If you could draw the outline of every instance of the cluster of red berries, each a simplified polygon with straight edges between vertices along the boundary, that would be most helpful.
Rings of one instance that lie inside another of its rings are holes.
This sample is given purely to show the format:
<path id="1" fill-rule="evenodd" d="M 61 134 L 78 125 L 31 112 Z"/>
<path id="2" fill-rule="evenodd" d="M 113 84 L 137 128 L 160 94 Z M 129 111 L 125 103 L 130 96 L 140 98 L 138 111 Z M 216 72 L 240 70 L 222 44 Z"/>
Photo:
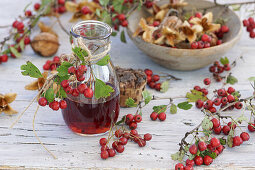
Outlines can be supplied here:
<path id="1" fill-rule="evenodd" d="M 59 108 L 61 109 L 65 109 L 67 108 L 67 104 L 65 100 L 60 100 L 59 102 L 55 100 L 51 102 L 48 102 L 46 98 L 45 97 L 41 97 L 40 99 L 39 97 L 38 103 L 40 106 L 44 106 L 49 105 L 50 108 L 55 111 L 59 110 Z"/>
<path id="2" fill-rule="evenodd" d="M 250 18 L 243 20 L 243 26 L 247 28 L 247 32 L 249 32 L 250 39 L 251 38 L 255 38 L 255 30 L 254 32 L 255 26 L 255 22 L 253 18 L 251 16 Z"/>
<path id="3" fill-rule="evenodd" d="M 117 32 L 119 30 L 119 26 L 126 27 L 128 26 L 128 22 L 126 18 L 125 14 L 121 13 L 122 14 L 117 14 L 116 16 L 112 18 L 112 22 L 114 26 L 114 28 Z M 114 8 L 112 6 L 111 11 L 114 12 Z"/>
<path id="4" fill-rule="evenodd" d="M 154 1 L 152 0 L 146 0 L 144 4 L 146 6 L 144 7 L 151 8 L 152 8 L 152 7 L 154 3 Z"/>
<path id="5" fill-rule="evenodd" d="M 223 39 L 224 35 L 225 34 L 229 32 L 229 27 L 226 25 L 222 25 L 220 29 L 216 32 L 215 33 L 218 39 Z M 218 46 L 218 41 L 217 44 Z M 222 44 L 222 41 L 221 42 Z"/>
<path id="6" fill-rule="evenodd" d="M 69 94 L 75 97 L 80 96 L 78 95 L 82 94 L 87 98 L 92 98 L 93 96 L 93 90 L 84 83 L 80 83 L 77 87 L 78 88 L 73 88 L 70 84 L 68 80 L 63 80 L 61 83 L 61 85 L 67 94 Z M 85 79 L 84 73 L 87 71 L 87 67 L 85 65 L 81 65 L 76 68 L 73 66 L 69 67 L 68 69 L 68 73 L 71 75 L 75 75 L 77 80 L 80 82 L 84 81 Z"/>
<path id="7" fill-rule="evenodd" d="M 156 121 L 154 120 L 160 119 L 158 120 L 162 121 L 166 120 L 166 114 L 164 112 L 158 113 L 156 112 L 152 112 L 150 115 L 151 120 Z"/>
<path id="8" fill-rule="evenodd" d="M 47 60 L 45 64 L 43 65 L 43 69 L 46 70 L 52 70 L 50 71 L 55 70 L 56 70 L 59 65 L 60 67 L 61 62 L 60 61 L 60 57 L 56 56 L 55 56 L 51 62 L 51 60 Z"/>
<path id="9" fill-rule="evenodd" d="M 221 144 L 219 139 L 214 137 L 214 138 L 211 139 L 207 145 L 206 142 L 202 141 L 200 141 L 196 144 L 192 144 L 189 148 L 189 152 L 193 155 L 196 155 L 193 160 L 187 159 L 186 162 L 186 166 L 184 167 L 185 166 L 181 163 L 176 164 L 175 167 L 176 170 L 192 170 L 194 165 L 198 166 L 203 165 L 203 164 L 208 166 L 209 165 L 213 162 L 213 158 L 211 156 L 207 155 L 205 155 L 205 156 L 201 154 L 197 155 L 198 152 L 198 151 L 202 152 L 207 150 L 207 151 L 212 153 L 212 152 L 216 153 L 217 156 L 222 153 L 223 149 L 224 151 L 224 146 L 222 145 Z"/>
<path id="10" fill-rule="evenodd" d="M 233 95 L 233 94 L 235 91 L 236 90 L 232 87 L 229 87 L 226 91 L 224 88 L 220 89 L 217 90 L 216 98 L 213 100 L 208 100 L 205 102 L 204 102 L 201 100 L 200 99 L 196 101 L 196 107 L 200 109 L 203 108 L 210 111 L 211 113 L 215 113 L 217 111 L 216 106 L 220 106 L 220 108 L 224 108 L 228 103 L 231 103 L 237 101 L 234 105 L 230 106 L 224 110 L 224 111 L 227 109 L 232 110 L 235 108 L 239 110 L 243 107 L 243 105 L 242 103 L 238 101 L 238 97 Z M 199 89 L 200 87 L 199 86 L 195 86 L 194 89 L 199 91 L 201 89 Z"/>
<path id="11" fill-rule="evenodd" d="M 153 71 L 149 69 L 145 69 L 144 71 L 147 77 L 147 83 L 150 88 L 155 89 L 158 91 L 162 90 L 161 89 L 161 83 L 156 83 L 160 80 L 160 76 L 156 74 L 153 74 Z"/>
<path id="12" fill-rule="evenodd" d="M 109 145 L 109 141 L 111 141 L 105 138 L 101 138 L 99 142 L 101 146 L 101 157 L 102 159 L 106 159 L 109 157 L 114 157 L 116 154 L 116 152 L 121 153 L 124 151 L 125 147 L 124 147 L 127 143 L 129 139 L 132 141 L 133 141 L 139 145 L 139 147 L 143 147 L 146 145 L 146 141 L 150 141 L 152 139 L 152 135 L 148 133 L 141 137 L 136 129 L 137 127 L 137 123 L 139 123 L 142 121 L 142 117 L 141 115 L 137 115 L 127 114 L 125 117 L 125 124 L 129 126 L 130 132 L 124 131 L 123 131 L 119 129 L 115 131 L 114 135 L 116 138 L 112 143 L 112 148 L 110 148 L 106 145 Z"/>
<path id="13" fill-rule="evenodd" d="M 57 4 L 54 4 L 53 9 L 54 12 L 59 13 L 61 14 L 66 12 L 65 4 L 65 0 L 57 0 Z M 40 9 L 41 5 L 40 3 L 35 3 L 34 6 L 34 10 L 37 11 Z"/>
<path id="14" fill-rule="evenodd" d="M 224 72 L 225 71 L 230 71 L 231 69 L 231 68 L 230 64 L 221 65 L 220 62 L 216 61 L 215 61 L 213 65 L 209 67 L 209 70 L 212 74 L 213 72 L 213 75 L 214 79 L 218 82 L 222 81 L 223 78 L 220 74 Z"/>

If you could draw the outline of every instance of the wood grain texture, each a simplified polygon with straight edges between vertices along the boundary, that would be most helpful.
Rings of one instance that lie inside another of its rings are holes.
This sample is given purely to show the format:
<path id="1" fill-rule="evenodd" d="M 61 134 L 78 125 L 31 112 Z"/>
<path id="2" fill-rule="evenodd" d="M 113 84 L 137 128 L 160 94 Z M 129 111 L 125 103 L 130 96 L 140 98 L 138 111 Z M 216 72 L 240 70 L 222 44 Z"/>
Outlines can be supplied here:
<path id="1" fill-rule="evenodd" d="M 138 168 L 173 169 L 176 162 L 172 161 L 170 155 L 178 150 L 178 143 L 185 133 L 195 127 L 201 120 L 203 116 L 197 109 L 193 108 L 188 111 L 179 111 L 174 116 L 167 112 L 167 119 L 164 123 L 158 121 L 154 122 L 150 121 L 149 114 L 151 113 L 153 105 L 163 104 L 167 104 L 167 100 L 153 102 L 144 109 L 143 121 L 138 128 L 141 134 L 149 132 L 153 135 L 153 139 L 144 148 L 140 148 L 131 142 L 127 145 L 124 153 L 104 161 L 100 159 L 100 148 L 98 143 L 99 137 L 85 137 L 77 136 L 68 129 L 64 122 L 60 111 L 55 112 L 48 108 L 40 108 L 36 120 L 36 127 L 38 134 L 42 141 L 57 157 L 56 161 L 43 149 L 34 136 L 32 129 L 32 120 L 36 104 L 32 105 L 19 122 L 13 129 L 9 129 L 10 124 L 15 120 L 17 116 L 8 116 L 1 113 L 0 118 L 0 169 L 21 169 L 25 168 L 42 169 L 63 169 L 74 168 L 78 169 L 91 168 Z M 195 85 L 202 85 L 202 79 L 209 76 L 208 67 L 198 70 L 190 72 L 180 72 L 167 70 L 152 62 L 147 56 L 137 49 L 129 39 L 127 44 L 120 43 L 119 37 L 112 38 L 112 48 L 111 52 L 113 61 L 116 65 L 143 69 L 148 67 L 154 70 L 169 73 L 184 79 L 178 82 L 171 82 L 169 91 L 163 94 L 154 91 L 150 91 L 157 96 L 184 96 L 186 92 Z M 21 76 L 20 71 L 20 65 L 24 64 L 28 59 L 40 68 L 48 58 L 42 58 L 34 54 L 31 48 L 27 47 L 21 59 L 11 59 L 8 63 L 0 65 L 0 93 L 16 92 L 18 95 L 16 101 L 11 104 L 15 110 L 22 111 L 35 96 L 36 92 L 24 90 L 24 86 L 34 80 L 30 78 Z M 249 96 L 252 92 L 252 88 L 247 80 L 250 76 L 255 76 L 254 44 L 255 40 L 248 39 L 248 35 L 245 31 L 241 40 L 226 56 L 230 57 L 232 60 L 243 54 L 245 62 L 240 61 L 237 67 L 233 70 L 233 74 L 238 78 L 239 83 L 233 87 L 241 91 L 243 97 Z M 197 169 L 255 169 L 254 153 L 255 149 L 255 134 L 252 134 L 250 141 L 244 143 L 242 146 L 231 149 L 226 149 L 223 154 L 218 157 L 209 168 L 203 166 Z M 22 12 L 24 6 L 30 2 L 30 0 L 0 0 L 0 25 L 7 25 L 12 23 L 14 17 Z M 60 27 L 56 24 L 54 28 L 60 36 L 60 41 L 61 45 L 58 54 L 71 52 L 67 35 L 61 31 Z M 61 18 L 66 28 L 70 28 L 72 24 L 68 23 L 71 14 L 64 14 Z M 134 113 L 135 108 L 128 108 L 126 109 L 121 109 L 120 117 L 125 114 L 130 113 Z M 6 35 L 6 29 L 0 29 L 0 40 Z M 42 18 L 47 23 L 53 23 L 55 19 Z M 218 84 L 210 89 L 212 90 L 222 85 Z M 176 100 L 177 103 L 183 100 Z"/>

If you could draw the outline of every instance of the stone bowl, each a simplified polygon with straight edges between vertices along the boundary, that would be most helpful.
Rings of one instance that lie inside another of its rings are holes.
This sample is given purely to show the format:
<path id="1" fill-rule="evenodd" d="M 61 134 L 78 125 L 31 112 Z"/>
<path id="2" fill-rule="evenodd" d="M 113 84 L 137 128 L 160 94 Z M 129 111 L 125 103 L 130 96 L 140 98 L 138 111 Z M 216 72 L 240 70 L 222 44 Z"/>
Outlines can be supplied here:
<path id="1" fill-rule="evenodd" d="M 174 70 L 180 70 L 185 71 L 198 69 L 206 66 L 212 63 L 216 60 L 223 56 L 227 52 L 237 43 L 241 36 L 242 30 L 242 24 L 239 17 L 231 10 L 223 6 L 218 6 L 211 8 L 207 9 L 206 12 L 212 12 L 215 20 L 220 17 L 224 15 L 224 19 L 227 19 L 226 25 L 230 28 L 230 31 L 224 35 L 223 44 L 203 49 L 180 49 L 160 46 L 158 45 L 145 42 L 140 36 L 134 37 L 132 36 L 136 29 L 137 29 L 140 18 L 148 16 L 148 12 L 143 9 L 136 9 L 130 13 L 128 20 L 129 24 L 127 30 L 127 32 L 130 38 L 138 48 L 151 58 L 155 62 L 164 67 Z M 186 10 L 197 9 L 214 6 L 214 3 L 202 0 L 189 0 L 188 3 L 190 4 L 185 7 Z M 170 2 L 167 0 L 162 0 L 157 4 L 161 5 Z"/>

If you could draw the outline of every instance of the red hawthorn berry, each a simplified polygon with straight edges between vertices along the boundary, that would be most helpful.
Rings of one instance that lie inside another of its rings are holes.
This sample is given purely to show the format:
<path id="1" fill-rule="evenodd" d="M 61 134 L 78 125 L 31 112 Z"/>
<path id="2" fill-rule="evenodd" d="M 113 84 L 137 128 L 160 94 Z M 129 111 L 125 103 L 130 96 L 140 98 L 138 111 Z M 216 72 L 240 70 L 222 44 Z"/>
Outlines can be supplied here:
<path id="1" fill-rule="evenodd" d="M 199 86 L 194 86 L 194 90 L 201 91 L 201 87 Z"/>
<path id="2" fill-rule="evenodd" d="M 112 144 L 112 148 L 115 149 L 116 149 L 118 145 L 118 141 L 114 141 Z"/>
<path id="3" fill-rule="evenodd" d="M 216 71 L 216 67 L 214 66 L 210 66 L 209 69 L 210 72 L 213 73 Z"/>
<path id="4" fill-rule="evenodd" d="M 249 21 L 245 19 L 244 21 L 243 19 L 243 26 L 245 27 L 249 26 Z"/>
<path id="5" fill-rule="evenodd" d="M 212 152 L 213 152 L 217 149 L 211 146 L 213 145 L 209 144 L 208 144 L 207 147 L 208 150 Z"/>
<path id="6" fill-rule="evenodd" d="M 175 170 L 184 170 L 184 165 L 181 163 L 179 163 L 175 165 Z"/>
<path id="7" fill-rule="evenodd" d="M 219 106 L 221 103 L 221 99 L 219 98 L 215 98 L 213 102 L 215 106 Z"/>
<path id="8" fill-rule="evenodd" d="M 53 100 L 51 108 L 55 111 L 59 110 L 59 103 L 60 102 L 54 101 Z"/>
<path id="9" fill-rule="evenodd" d="M 123 135 L 123 137 L 127 138 L 128 140 L 130 138 L 130 134 L 127 132 L 126 131 Z"/>
<path id="10" fill-rule="evenodd" d="M 30 39 L 27 35 L 24 39 L 24 44 L 26 45 L 30 44 Z"/>
<path id="11" fill-rule="evenodd" d="M 226 71 L 230 71 L 231 69 L 231 68 L 230 64 L 225 64 L 224 67 L 225 72 Z"/>
<path id="12" fill-rule="evenodd" d="M 249 34 L 250 38 L 255 38 L 255 33 L 252 29 L 252 31 L 250 31 L 250 36 Z"/>
<path id="13" fill-rule="evenodd" d="M 248 124 L 248 129 L 250 132 L 254 132 L 255 130 L 255 124 L 251 123 Z"/>
<path id="14" fill-rule="evenodd" d="M 106 145 L 107 143 L 107 139 L 106 138 L 102 138 L 99 140 L 99 144 L 102 146 Z"/>
<path id="15" fill-rule="evenodd" d="M 157 83 L 154 82 L 150 82 L 149 85 L 149 87 L 153 89 L 154 87 L 155 89 L 155 84 Z"/>
<path id="16" fill-rule="evenodd" d="M 138 135 L 138 134 L 137 130 L 132 130 L 131 129 L 130 134 L 134 136 L 137 135 Z"/>
<path id="17" fill-rule="evenodd" d="M 93 96 L 93 90 L 90 88 L 86 88 L 84 92 L 84 96 L 87 98 L 92 98 Z"/>
<path id="18" fill-rule="evenodd" d="M 203 34 L 201 38 L 202 41 L 205 42 L 211 42 L 211 37 L 209 35 L 205 34 Z"/>
<path id="19" fill-rule="evenodd" d="M 166 119 L 166 115 L 163 111 L 162 113 L 158 114 L 158 117 L 160 121 L 164 121 Z"/>
<path id="20" fill-rule="evenodd" d="M 196 101 L 196 107 L 200 109 L 203 107 L 204 103 L 203 101 L 199 99 L 199 100 Z"/>
<path id="21" fill-rule="evenodd" d="M 83 6 L 81 10 L 82 14 L 87 15 L 87 14 L 91 14 L 92 12 L 89 8 L 88 6 Z"/>
<path id="22" fill-rule="evenodd" d="M 192 168 L 195 164 L 194 160 L 187 159 L 186 162 L 186 166 L 192 166 Z"/>
<path id="23" fill-rule="evenodd" d="M 154 27 L 156 27 L 160 25 L 160 22 L 158 21 L 154 21 L 153 24 Z"/>
<path id="24" fill-rule="evenodd" d="M 212 113 L 216 113 L 216 111 L 217 111 L 215 107 L 212 107 L 208 110 Z"/>
<path id="25" fill-rule="evenodd" d="M 67 94 L 72 94 L 73 90 L 72 87 L 69 86 L 64 89 Z"/>
<path id="26" fill-rule="evenodd" d="M 121 20 L 121 26 L 123 27 L 127 27 L 128 25 L 128 21 L 127 20 L 123 20 L 122 22 Z"/>
<path id="27" fill-rule="evenodd" d="M 79 96 L 79 92 L 77 88 L 74 88 L 72 94 L 75 98 L 76 97 Z"/>
<path id="28" fill-rule="evenodd" d="M 125 149 L 124 146 L 119 144 L 116 148 L 116 150 L 118 153 L 122 153 L 124 150 Z"/>
<path id="29" fill-rule="evenodd" d="M 45 97 L 41 97 L 38 101 L 38 104 L 41 106 L 46 106 L 48 102 L 46 98 Z"/>
<path id="30" fill-rule="evenodd" d="M 197 153 L 198 149 L 198 147 L 194 144 L 189 147 L 189 152 L 194 155 Z"/>
<path id="31" fill-rule="evenodd" d="M 118 17 L 119 20 L 122 21 L 126 19 L 126 16 L 123 14 L 119 14 Z"/>
<path id="32" fill-rule="evenodd" d="M 77 71 L 81 73 L 82 74 L 87 71 L 87 67 L 84 65 L 80 65 L 79 67 L 78 65 Z"/>
<path id="33" fill-rule="evenodd" d="M 67 104 L 65 100 L 61 100 L 59 103 L 60 108 L 62 109 L 66 109 L 67 108 Z"/>
<path id="34" fill-rule="evenodd" d="M 129 124 L 129 128 L 132 130 L 136 129 L 137 127 L 137 123 L 136 122 L 132 122 Z"/>
<path id="35" fill-rule="evenodd" d="M 144 147 L 146 145 L 146 141 L 142 139 L 139 139 L 141 140 L 137 140 L 139 141 L 137 142 L 139 146 L 140 147 Z"/>
<path id="36" fill-rule="evenodd" d="M 249 134 L 247 132 L 243 132 L 240 134 L 240 138 L 241 137 L 243 141 L 248 141 L 250 138 Z"/>
<path id="37" fill-rule="evenodd" d="M 151 120 L 155 121 L 158 117 L 158 113 L 154 112 L 152 112 L 150 116 Z"/>
<path id="38" fill-rule="evenodd" d="M 35 3 L 34 6 L 35 11 L 39 10 L 40 8 L 40 4 L 39 3 Z"/>
<path id="39" fill-rule="evenodd" d="M 204 42 L 202 41 L 198 41 L 198 49 L 203 49 L 204 47 Z"/>
<path id="40" fill-rule="evenodd" d="M 147 76 L 152 76 L 153 73 L 152 70 L 148 69 L 145 69 L 144 71 Z"/>
<path id="41" fill-rule="evenodd" d="M 209 48 L 211 46 L 209 42 L 205 42 L 204 44 L 204 48 Z"/>
<path id="42" fill-rule="evenodd" d="M 25 16 L 28 17 L 32 16 L 32 12 L 30 10 L 26 10 L 25 12 Z"/>
<path id="43" fill-rule="evenodd" d="M 196 12 L 195 14 L 195 18 L 196 17 L 201 19 L 202 17 L 202 13 L 198 12 Z"/>
<path id="44" fill-rule="evenodd" d="M 219 154 L 224 150 L 224 146 L 222 145 L 218 146 L 216 149 L 218 150 Z"/>
<path id="45" fill-rule="evenodd" d="M 64 80 L 61 82 L 61 86 L 64 88 L 67 88 L 69 85 L 69 81 L 68 80 Z"/>
<path id="46" fill-rule="evenodd" d="M 223 105 L 227 104 L 228 100 L 227 97 L 222 97 L 221 102 Z"/>
<path id="47" fill-rule="evenodd" d="M 160 76 L 158 75 L 153 75 L 152 78 L 153 81 L 156 82 L 160 80 Z"/>
<path id="48" fill-rule="evenodd" d="M 156 83 L 154 88 L 158 91 L 162 90 L 161 89 L 161 83 Z"/>
<path id="49" fill-rule="evenodd" d="M 208 90 L 204 88 L 202 88 L 201 91 L 205 96 L 208 95 Z"/>
<path id="50" fill-rule="evenodd" d="M 214 128 L 214 133 L 216 134 L 220 134 L 222 129 L 221 126 L 217 126 L 219 127 Z"/>
<path id="51" fill-rule="evenodd" d="M 22 31 L 24 27 L 24 26 L 23 22 L 19 22 L 16 26 L 16 27 L 18 31 Z"/>
<path id="52" fill-rule="evenodd" d="M 204 108 L 208 110 L 213 106 L 213 102 L 211 100 L 207 100 L 204 105 Z"/>
<path id="53" fill-rule="evenodd" d="M 227 91 L 230 95 L 231 94 L 235 92 L 235 89 L 233 87 L 229 87 Z"/>
<path id="54" fill-rule="evenodd" d="M 211 120 L 213 124 L 214 129 L 215 128 L 216 128 L 220 126 L 220 122 L 219 119 L 215 118 L 214 118 Z"/>
<path id="55" fill-rule="evenodd" d="M 240 146 L 243 142 L 242 138 L 240 136 L 236 136 L 234 137 L 233 138 L 233 146 Z"/>
<path id="56" fill-rule="evenodd" d="M 232 95 L 228 95 L 227 98 L 229 103 L 231 103 L 235 101 L 235 97 Z"/>
<path id="57" fill-rule="evenodd" d="M 128 141 L 125 137 L 123 137 L 119 139 L 119 144 L 124 145 L 126 145 Z"/>
<path id="58" fill-rule="evenodd" d="M 87 85 L 83 83 L 81 84 L 79 84 L 77 90 L 78 88 L 79 93 L 82 93 L 82 95 L 87 87 Z"/>
<path id="59" fill-rule="evenodd" d="M 104 146 L 101 146 L 101 151 L 106 151 L 110 148 L 106 145 L 102 145 Z"/>
<path id="60" fill-rule="evenodd" d="M 110 156 L 109 155 L 108 151 L 104 150 L 105 151 L 101 151 L 101 157 L 102 159 L 106 159 Z"/>
<path id="61" fill-rule="evenodd" d="M 200 156 L 196 156 L 194 159 L 196 165 L 199 166 L 203 164 L 203 158 Z"/>
<path id="62" fill-rule="evenodd" d="M 151 76 L 147 76 L 147 83 L 150 83 L 152 81 L 152 77 Z"/>
<path id="63" fill-rule="evenodd" d="M 135 114 L 134 119 L 136 123 L 140 123 L 142 120 L 142 116 L 140 115 L 136 115 Z"/>
<path id="64" fill-rule="evenodd" d="M 0 57 L 1 58 L 1 62 L 7 62 L 8 60 L 8 56 L 5 54 Z"/>
<path id="65" fill-rule="evenodd" d="M 115 135 L 118 139 L 119 138 L 123 136 L 123 131 L 119 129 L 115 131 Z"/>
<path id="66" fill-rule="evenodd" d="M 127 114 L 126 117 L 126 123 L 129 124 L 134 120 L 134 116 L 131 114 Z"/>
<path id="67" fill-rule="evenodd" d="M 222 130 L 225 135 L 228 135 L 230 131 L 230 127 L 227 125 L 223 126 L 223 129 Z"/>
<path id="68" fill-rule="evenodd" d="M 230 32 L 229 31 L 229 27 L 225 25 L 224 24 L 221 28 L 221 32 L 224 33 Z"/>
<path id="69" fill-rule="evenodd" d="M 152 135 L 148 133 L 146 134 L 144 134 L 144 140 L 146 141 L 150 141 L 152 139 Z"/>
<path id="70" fill-rule="evenodd" d="M 16 28 L 18 23 L 20 22 L 16 20 L 15 20 L 12 25 L 13 28 Z"/>
<path id="71" fill-rule="evenodd" d="M 115 150 L 111 148 L 112 149 L 107 150 L 109 155 L 109 157 L 114 157 L 116 154 Z"/>
<path id="72" fill-rule="evenodd" d="M 243 105 L 241 102 L 237 102 L 235 105 L 235 108 L 239 110 L 240 109 L 244 106 Z"/>
<path id="73" fill-rule="evenodd" d="M 57 67 L 56 64 L 52 64 L 50 67 L 51 70 L 56 70 Z"/>
<path id="74" fill-rule="evenodd" d="M 210 156 L 206 155 L 203 160 L 204 164 L 208 166 L 209 165 L 213 162 L 213 160 Z"/>
<path id="75" fill-rule="evenodd" d="M 65 0 L 58 0 L 58 4 L 63 5 L 65 4 Z"/>
<path id="76" fill-rule="evenodd" d="M 248 20 L 250 25 L 254 23 L 254 19 L 251 17 L 249 17 Z"/>
<path id="77" fill-rule="evenodd" d="M 199 141 L 198 145 L 198 149 L 201 151 L 203 151 L 207 149 L 207 146 L 205 142 L 201 141 Z"/>
<path id="78" fill-rule="evenodd" d="M 214 138 L 211 139 L 210 143 L 214 149 L 215 148 L 218 147 L 220 144 L 220 140 L 214 137 Z"/>
<path id="79" fill-rule="evenodd" d="M 221 45 L 222 44 L 222 40 L 217 40 L 216 45 Z"/>
<path id="80" fill-rule="evenodd" d="M 191 49 L 197 49 L 198 47 L 198 43 L 196 42 L 192 42 L 191 45 Z"/>
<path id="81" fill-rule="evenodd" d="M 205 78 L 203 82 L 204 82 L 205 85 L 210 85 L 211 81 L 211 79 L 209 78 Z"/>
<path id="82" fill-rule="evenodd" d="M 147 8 L 151 8 L 153 6 L 153 2 L 148 0 L 146 0 L 145 5 Z"/>

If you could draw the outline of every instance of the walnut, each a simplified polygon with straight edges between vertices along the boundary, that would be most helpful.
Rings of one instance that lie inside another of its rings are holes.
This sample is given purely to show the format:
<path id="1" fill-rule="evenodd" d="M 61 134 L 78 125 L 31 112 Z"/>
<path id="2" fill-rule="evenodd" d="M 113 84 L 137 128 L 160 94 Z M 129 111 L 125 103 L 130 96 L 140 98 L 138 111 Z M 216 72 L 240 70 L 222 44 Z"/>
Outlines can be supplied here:
<path id="1" fill-rule="evenodd" d="M 54 55 L 57 51 L 59 47 L 59 45 L 58 38 L 54 35 L 50 33 L 44 32 L 43 33 L 39 33 L 39 34 L 35 36 L 31 43 L 31 46 L 34 51 L 35 52 L 42 56 L 44 56 L 46 57 Z"/>

